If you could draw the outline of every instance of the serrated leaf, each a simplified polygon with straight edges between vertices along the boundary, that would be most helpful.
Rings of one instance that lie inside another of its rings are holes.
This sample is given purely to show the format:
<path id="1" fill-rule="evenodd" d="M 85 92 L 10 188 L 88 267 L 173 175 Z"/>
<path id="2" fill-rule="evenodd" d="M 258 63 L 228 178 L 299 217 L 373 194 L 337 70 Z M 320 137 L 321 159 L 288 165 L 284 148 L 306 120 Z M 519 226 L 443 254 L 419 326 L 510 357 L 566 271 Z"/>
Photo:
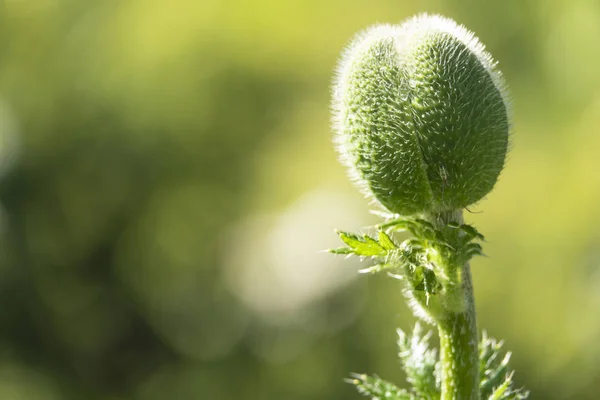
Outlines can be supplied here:
<path id="1" fill-rule="evenodd" d="M 467 258 L 467 260 L 475 256 L 482 256 L 484 255 L 482 246 L 478 243 L 468 243 L 464 248 L 463 252 Z"/>
<path id="2" fill-rule="evenodd" d="M 473 239 L 484 241 L 486 239 L 485 238 L 477 229 L 470 225 L 464 224 L 460 226 L 460 228 L 466 235 L 469 239 L 468 238 L 469 241 Z"/>
<path id="3" fill-rule="evenodd" d="M 386 250 L 393 250 L 397 248 L 396 244 L 393 241 L 382 229 L 378 233 L 379 244 Z"/>
<path id="4" fill-rule="evenodd" d="M 480 360 L 480 393 L 482 399 L 503 400 L 520 400 L 528 398 L 528 392 L 521 389 L 514 389 L 512 386 L 513 382 L 512 379 L 514 372 L 509 369 L 510 352 L 503 353 L 502 349 L 503 343 L 489 337 L 484 330 L 479 346 Z"/>
<path id="5" fill-rule="evenodd" d="M 354 234 L 349 233 L 340 231 L 339 230 L 338 234 L 344 243 L 345 243 L 353 250 L 352 254 L 359 256 L 374 257 L 381 257 L 386 256 L 387 252 L 378 242 L 371 238 L 367 236 L 360 237 Z"/>
<path id="6" fill-rule="evenodd" d="M 329 252 L 333 254 L 344 255 L 353 254 L 354 252 L 355 251 L 348 247 L 344 247 L 340 248 L 326 250 Z"/>
<path id="7" fill-rule="evenodd" d="M 352 248 L 353 248 L 355 244 L 359 244 L 362 243 L 362 238 L 355 234 L 348 232 L 341 231 L 337 231 L 338 236 L 342 239 L 342 241 Z"/>
<path id="8" fill-rule="evenodd" d="M 429 349 L 429 342 L 432 332 L 430 331 L 424 334 L 420 324 L 417 323 L 411 336 L 406 335 L 402 330 L 398 329 L 398 339 L 399 357 L 407 376 L 407 381 L 411 384 L 419 399 L 432 399 L 439 398 L 440 387 L 438 386 L 439 382 L 436 378 L 436 371 L 438 360 L 436 349 Z"/>
<path id="9" fill-rule="evenodd" d="M 510 378 L 507 377 L 503 384 L 498 387 L 492 394 L 489 398 L 489 400 L 500 400 L 505 398 L 505 392 L 510 389 L 509 388 L 511 382 Z"/>
<path id="10" fill-rule="evenodd" d="M 371 237 L 367 235 L 363 235 L 363 240 L 364 242 L 373 246 L 380 249 L 385 250 L 379 243 L 378 241 Z"/>
<path id="11" fill-rule="evenodd" d="M 416 397 L 415 397 L 405 390 L 397 387 L 395 385 L 376 376 L 370 376 L 362 374 L 353 374 L 352 379 L 348 379 L 347 382 L 355 385 L 359 393 L 369 397 L 373 400 L 416 400 Z"/>
<path id="12" fill-rule="evenodd" d="M 507 375 L 503 383 L 495 389 L 488 399 L 491 400 L 523 400 L 529 398 L 529 392 L 522 389 L 514 389 L 511 387 L 513 382 L 512 380 L 513 374 L 512 372 L 511 374 Z"/>
<path id="13" fill-rule="evenodd" d="M 507 353 L 501 363 L 494 369 L 489 371 L 488 375 L 483 379 L 481 381 L 480 388 L 481 386 L 481 391 L 486 392 L 498 385 L 498 382 L 502 382 L 507 373 L 508 369 L 508 362 L 510 358 L 510 353 Z"/>

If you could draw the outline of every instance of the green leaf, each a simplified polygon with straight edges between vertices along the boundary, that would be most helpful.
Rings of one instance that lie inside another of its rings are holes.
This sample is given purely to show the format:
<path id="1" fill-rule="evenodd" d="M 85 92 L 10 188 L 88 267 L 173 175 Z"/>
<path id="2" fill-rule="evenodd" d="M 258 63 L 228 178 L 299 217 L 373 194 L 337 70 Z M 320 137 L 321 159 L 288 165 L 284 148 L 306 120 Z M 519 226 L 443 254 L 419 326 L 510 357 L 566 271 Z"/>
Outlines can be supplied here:
<path id="1" fill-rule="evenodd" d="M 344 253 L 341 254 L 353 254 L 358 256 L 375 257 L 384 257 L 388 252 L 374 239 L 366 235 L 361 237 L 352 233 L 337 231 L 338 234 L 344 243 L 348 245 L 352 252 Z"/>
<path id="2" fill-rule="evenodd" d="M 503 384 L 496 389 L 489 398 L 489 400 L 498 400 L 505 399 L 506 391 L 510 389 L 509 388 L 511 381 L 509 377 L 507 377 L 507 378 L 503 383 Z"/>
<path id="3" fill-rule="evenodd" d="M 502 349 L 503 343 L 489 337 L 484 330 L 479 346 L 480 358 L 480 393 L 482 399 L 497 400 L 517 400 L 526 399 L 529 393 L 522 389 L 514 389 L 512 379 L 514 372 L 509 369 L 510 352 L 503 353 Z"/>
<path id="4" fill-rule="evenodd" d="M 362 238 L 364 242 L 376 248 L 383 250 L 385 250 L 379 243 L 378 241 L 371 237 L 367 235 L 363 235 L 363 238 Z"/>
<path id="5" fill-rule="evenodd" d="M 523 400 L 529 398 L 529 392 L 522 389 L 516 389 L 516 390 L 511 387 L 512 383 L 512 373 L 509 375 L 507 375 L 503 383 L 498 387 L 494 391 L 487 400 Z"/>
<path id="6" fill-rule="evenodd" d="M 397 248 L 396 244 L 393 241 L 382 229 L 378 233 L 379 244 L 386 250 L 393 250 Z"/>
<path id="7" fill-rule="evenodd" d="M 359 393 L 369 397 L 373 400 L 417 400 L 417 398 L 405 390 L 397 387 L 393 384 L 376 376 L 370 376 L 362 374 L 353 374 L 352 379 L 348 379 L 347 382 L 355 385 Z"/>
<path id="8" fill-rule="evenodd" d="M 485 238 L 477 229 L 470 225 L 464 224 L 460 226 L 460 229 L 465 233 L 468 238 L 469 236 L 469 241 L 473 239 L 483 241 L 486 239 Z"/>
<path id="9" fill-rule="evenodd" d="M 424 334 L 422 329 L 419 323 L 416 323 L 412 336 L 405 334 L 402 330 L 398 329 L 398 338 L 399 357 L 407 376 L 407 381 L 411 384 L 419 399 L 434 399 L 439 398 L 440 394 L 439 380 L 437 378 L 436 373 L 438 361 L 437 350 L 429 348 L 429 340 L 432 334 L 431 330 Z"/>
<path id="10" fill-rule="evenodd" d="M 333 254 L 344 255 L 352 254 L 355 252 L 350 248 L 346 247 L 342 247 L 342 248 L 331 249 L 327 250 L 329 252 Z"/>
<path id="11" fill-rule="evenodd" d="M 482 246 L 478 243 L 473 243 L 473 242 L 466 245 L 463 250 L 463 254 L 464 254 L 466 258 L 465 262 L 475 256 L 482 256 L 484 255 Z"/>

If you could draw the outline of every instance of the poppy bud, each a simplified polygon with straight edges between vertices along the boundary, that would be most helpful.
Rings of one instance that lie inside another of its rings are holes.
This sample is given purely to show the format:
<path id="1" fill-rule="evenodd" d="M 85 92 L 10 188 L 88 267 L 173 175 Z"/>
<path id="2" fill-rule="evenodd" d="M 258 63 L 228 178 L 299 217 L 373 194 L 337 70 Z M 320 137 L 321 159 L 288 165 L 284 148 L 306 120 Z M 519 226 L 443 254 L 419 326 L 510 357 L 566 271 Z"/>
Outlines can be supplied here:
<path id="1" fill-rule="evenodd" d="M 503 167 L 507 151 L 510 126 L 509 105 L 504 81 L 489 53 L 473 34 L 449 19 L 438 16 L 420 15 L 398 25 L 378 25 L 358 34 L 342 56 L 333 88 L 333 120 L 338 148 L 343 162 L 365 191 L 391 212 L 406 215 L 442 212 L 462 209 L 480 200 L 493 188 Z"/>

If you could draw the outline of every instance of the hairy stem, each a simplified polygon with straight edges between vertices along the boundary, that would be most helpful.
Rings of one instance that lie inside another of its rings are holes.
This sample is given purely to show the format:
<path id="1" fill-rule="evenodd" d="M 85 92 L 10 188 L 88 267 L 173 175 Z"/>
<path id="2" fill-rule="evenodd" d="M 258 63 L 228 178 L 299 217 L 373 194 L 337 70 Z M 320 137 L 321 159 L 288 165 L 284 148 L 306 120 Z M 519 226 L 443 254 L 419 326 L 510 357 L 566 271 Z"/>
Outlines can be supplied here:
<path id="1" fill-rule="evenodd" d="M 437 321 L 440 340 L 440 354 L 442 366 L 441 400 L 479 400 L 479 362 L 478 339 L 474 296 L 469 263 L 462 266 L 455 266 L 461 269 L 461 278 L 460 287 L 464 308 L 462 312 L 453 312 L 446 309 L 442 318 Z M 452 222 L 463 223 L 462 211 L 453 212 L 428 216 L 430 220 L 438 227 Z"/>
<path id="2" fill-rule="evenodd" d="M 479 362 L 477 330 L 475 308 L 469 265 L 463 267 L 462 275 L 463 283 L 462 287 L 465 298 L 466 310 L 461 313 L 448 313 L 446 320 L 439 322 L 438 326 L 440 341 L 440 353 L 442 365 L 441 400 L 477 400 L 479 396 Z"/>

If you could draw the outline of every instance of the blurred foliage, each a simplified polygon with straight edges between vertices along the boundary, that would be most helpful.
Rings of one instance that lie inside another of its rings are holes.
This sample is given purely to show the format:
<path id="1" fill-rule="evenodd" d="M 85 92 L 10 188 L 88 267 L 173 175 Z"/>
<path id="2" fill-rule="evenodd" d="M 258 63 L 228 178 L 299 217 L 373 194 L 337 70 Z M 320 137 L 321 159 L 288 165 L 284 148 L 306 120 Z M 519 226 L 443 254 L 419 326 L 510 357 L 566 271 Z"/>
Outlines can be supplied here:
<path id="1" fill-rule="evenodd" d="M 375 371 L 394 382 L 403 379 L 395 354 L 395 328 L 413 325 L 397 282 L 376 277 L 354 280 L 355 269 L 320 251 L 338 243 L 332 228 L 353 229 L 371 223 L 366 203 L 348 183 L 332 149 L 329 125 L 329 84 L 338 54 L 355 32 L 375 22 L 397 22 L 419 11 L 440 12 L 473 29 L 500 63 L 514 96 L 515 118 L 512 155 L 496 190 L 466 218 L 488 237 L 484 252 L 491 257 L 474 261 L 473 268 L 480 325 L 512 348 L 517 384 L 531 389 L 533 399 L 595 399 L 600 389 L 600 229 L 600 157 L 600 48 L 593 43 L 600 33 L 600 4 L 594 0 L 480 2 L 475 0 L 365 1 L 181 0 L 173 3 L 155 0 L 0 0 L 0 231 L 0 399 L 68 399 L 346 399 L 358 396 L 342 381 L 349 371 Z"/>

